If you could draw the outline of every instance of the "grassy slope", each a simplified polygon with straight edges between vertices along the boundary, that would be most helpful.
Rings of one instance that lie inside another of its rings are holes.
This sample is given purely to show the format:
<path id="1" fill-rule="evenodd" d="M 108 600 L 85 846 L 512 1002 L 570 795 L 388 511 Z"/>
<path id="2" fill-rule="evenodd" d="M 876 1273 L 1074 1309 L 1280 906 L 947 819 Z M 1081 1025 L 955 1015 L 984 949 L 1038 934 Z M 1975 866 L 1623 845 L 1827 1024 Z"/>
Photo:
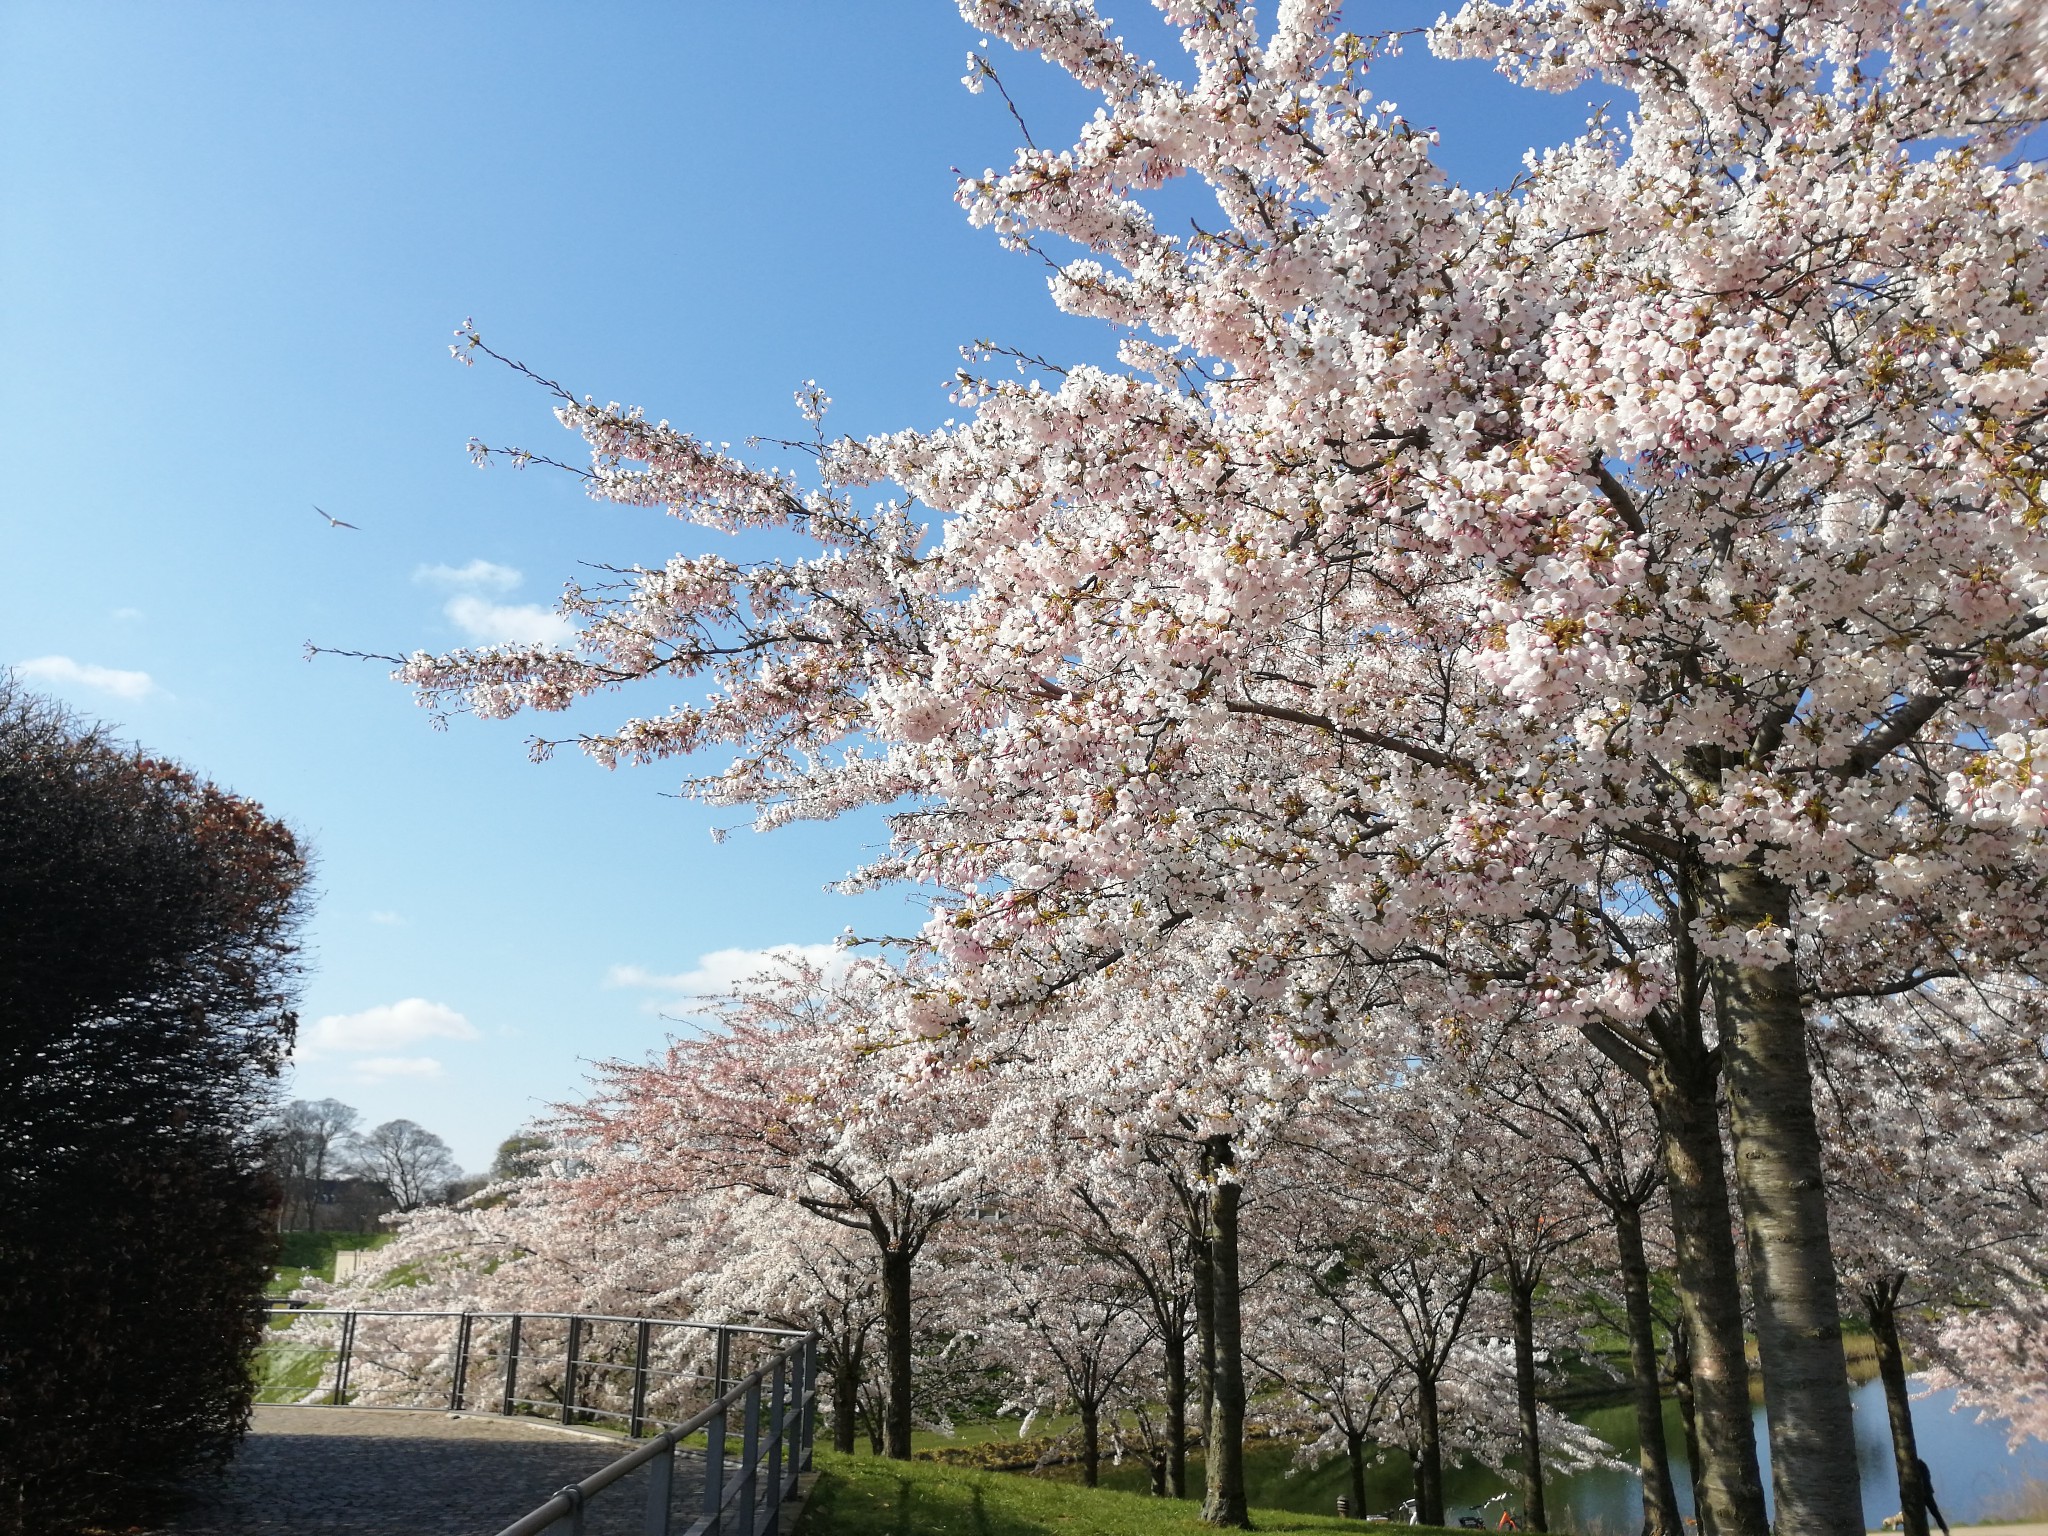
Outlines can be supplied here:
<path id="1" fill-rule="evenodd" d="M 1101 1490 L 1014 1473 L 987 1473 L 919 1461 L 904 1463 L 820 1452 L 815 1457 L 821 1475 L 805 1514 L 803 1536 L 1212 1536 L 1213 1528 L 1201 1524 L 1195 1503 Z M 1359 1521 L 1257 1508 L 1252 1513 L 1254 1529 L 1273 1532 L 1360 1531 Z M 1435 1527 L 1402 1527 L 1404 1531 L 1430 1532 Z"/>
<path id="2" fill-rule="evenodd" d="M 294 1232 L 280 1233 L 280 1251 L 274 1277 L 266 1292 L 274 1299 L 283 1299 L 311 1278 L 333 1281 L 334 1253 L 340 1249 L 377 1248 L 395 1240 L 396 1233 Z"/>

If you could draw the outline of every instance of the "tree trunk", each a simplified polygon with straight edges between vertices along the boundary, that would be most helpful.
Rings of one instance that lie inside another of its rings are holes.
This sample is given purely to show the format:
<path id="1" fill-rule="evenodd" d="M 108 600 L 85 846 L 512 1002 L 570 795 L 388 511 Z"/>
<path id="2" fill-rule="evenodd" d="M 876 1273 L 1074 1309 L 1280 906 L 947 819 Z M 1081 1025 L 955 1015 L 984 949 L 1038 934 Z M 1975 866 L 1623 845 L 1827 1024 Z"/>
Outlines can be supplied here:
<path id="1" fill-rule="evenodd" d="M 856 1441 L 860 1379 L 860 1364 L 857 1351 L 841 1350 L 837 1354 L 832 1375 L 832 1418 L 833 1449 L 837 1452 L 850 1455 L 854 1452 Z"/>
<path id="2" fill-rule="evenodd" d="M 1209 1197 L 1210 1266 L 1212 1283 L 1212 1328 L 1214 1361 L 1211 1372 L 1209 1434 L 1205 1444 L 1205 1494 L 1201 1518 L 1210 1525 L 1249 1528 L 1243 1461 L 1243 1441 L 1246 1395 L 1242 1354 L 1238 1211 L 1242 1190 L 1238 1184 L 1219 1179 Z M 1210 1161 L 1213 1169 L 1227 1175 L 1235 1158 L 1227 1138 L 1211 1138 Z"/>
<path id="3" fill-rule="evenodd" d="M 1365 1441 L 1363 1435 L 1347 1431 L 1346 1444 L 1351 1490 L 1351 1517 L 1360 1520 L 1368 1519 Z"/>
<path id="4" fill-rule="evenodd" d="M 1723 1047 L 1737 1190 L 1743 1217 L 1772 1461 L 1777 1536 L 1863 1536 L 1861 1489 L 1825 1197 L 1820 1139 L 1813 1105 L 1804 1015 L 1794 966 L 1715 960 L 1713 964 L 1715 1003 Z M 1713 872 L 1713 909 L 1733 931 L 1768 926 L 1790 937 L 1790 890 L 1753 865 L 1719 866 Z"/>
<path id="5" fill-rule="evenodd" d="M 1081 1437 L 1082 1482 L 1085 1487 L 1093 1488 L 1099 1485 L 1100 1459 L 1100 1438 L 1099 1405 L 1091 1401 L 1083 1401 L 1079 1406 Z"/>
<path id="6" fill-rule="evenodd" d="M 1695 1507 L 1699 1536 L 1716 1536 L 1711 1511 L 1703 1501 L 1700 1480 L 1701 1461 L 1687 1325 L 1682 1318 L 1671 1333 L 1671 1372 L 1685 1438 L 1692 1496 Z"/>
<path id="7" fill-rule="evenodd" d="M 1701 1052 L 1669 1050 L 1650 1070 L 1652 1102 L 1659 1124 L 1677 1263 L 1677 1285 L 1692 1349 L 1691 1384 L 1699 1453 L 1692 1463 L 1697 1506 L 1719 1536 L 1769 1536 L 1752 1422 L 1738 1270 L 1718 1121 L 1714 1070 Z"/>
<path id="8" fill-rule="evenodd" d="M 1177 1499 L 1186 1497 L 1187 1473 L 1187 1424 L 1188 1392 L 1186 1335 L 1170 1328 L 1163 1337 L 1164 1363 L 1165 1452 L 1163 1490 L 1164 1496 Z"/>
<path id="9" fill-rule="evenodd" d="M 912 1414 L 912 1254 L 894 1246 L 883 1250 L 883 1312 L 887 1391 L 885 1432 L 886 1454 L 890 1459 L 909 1460 L 911 1452 Z"/>
<path id="10" fill-rule="evenodd" d="M 1895 1273 L 1866 1282 L 1861 1289 L 1876 1346 L 1890 1424 L 1901 1503 L 1902 1536 L 1929 1536 L 1927 1489 L 1923 1486 L 1903 1353 L 1897 1331 L 1896 1305 L 1906 1277 Z"/>
<path id="11" fill-rule="evenodd" d="M 1523 1485 L 1524 1529 L 1547 1532 L 1535 1361 L 1533 1298 L 1539 1272 L 1534 1264 L 1525 1267 L 1511 1257 L 1508 1270 L 1513 1319 L 1517 1400 L 1520 1428 Z"/>
<path id="12" fill-rule="evenodd" d="M 1644 1501 L 1644 1536 L 1684 1536 L 1670 1466 L 1663 1419 L 1649 1277 L 1639 1206 L 1614 1204 L 1610 1209 L 1616 1232 L 1629 1338 L 1633 1397 L 1639 1442 L 1639 1463 Z"/>
<path id="13" fill-rule="evenodd" d="M 1213 1441 L 1212 1408 L 1216 1362 L 1214 1302 L 1215 1290 L 1211 1245 L 1208 1234 L 1208 1201 L 1203 1198 L 1199 1230 L 1194 1234 L 1191 1245 L 1191 1264 L 1197 1345 L 1195 1393 L 1200 1438 L 1205 1452 L 1205 1483 L 1207 1449 Z"/>
<path id="14" fill-rule="evenodd" d="M 1422 1524 L 1440 1526 L 1444 1524 L 1443 1468 L 1437 1381 L 1432 1373 L 1418 1373 L 1417 1425 L 1420 1447 L 1415 1466 L 1416 1481 L 1417 1519 Z"/>

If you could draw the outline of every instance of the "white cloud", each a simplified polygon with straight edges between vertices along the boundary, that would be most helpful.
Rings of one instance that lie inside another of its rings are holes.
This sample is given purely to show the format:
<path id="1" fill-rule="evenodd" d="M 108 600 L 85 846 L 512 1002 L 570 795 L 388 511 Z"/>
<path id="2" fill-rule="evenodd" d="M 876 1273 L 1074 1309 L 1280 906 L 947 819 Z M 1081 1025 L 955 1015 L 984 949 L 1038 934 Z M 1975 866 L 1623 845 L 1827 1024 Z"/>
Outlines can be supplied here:
<path id="1" fill-rule="evenodd" d="M 419 998 L 408 998 L 393 1004 L 375 1006 L 357 1013 L 323 1016 L 301 1035 L 300 1055 L 398 1050 L 432 1038 L 476 1040 L 481 1034 L 459 1011 Z M 400 1058 L 380 1058 L 386 1065 Z"/>
<path id="2" fill-rule="evenodd" d="M 385 926 L 395 926 L 402 925 L 404 921 L 402 915 L 395 911 L 383 910 L 377 910 L 369 913 L 369 920 L 374 924 Z"/>
<path id="3" fill-rule="evenodd" d="M 546 643 L 562 644 L 575 636 L 575 627 L 566 617 L 538 604 L 497 604 L 468 592 L 452 597 L 443 608 L 447 618 L 478 644 Z"/>
<path id="4" fill-rule="evenodd" d="M 423 565 L 414 570 L 414 582 L 458 589 L 443 606 L 444 616 L 474 643 L 486 645 L 536 643 L 558 645 L 571 640 L 577 631 L 569 619 L 541 604 L 498 603 L 480 593 L 510 594 L 524 581 L 520 570 L 477 557 L 464 566 Z"/>
<path id="5" fill-rule="evenodd" d="M 359 1079 L 367 1081 L 383 1081 L 395 1078 L 427 1079 L 444 1075 L 441 1061 L 431 1057 L 373 1057 L 352 1063 L 353 1071 Z"/>
<path id="6" fill-rule="evenodd" d="M 453 587 L 509 592 L 517 589 L 523 580 L 522 573 L 514 568 L 478 558 L 461 567 L 439 564 L 418 566 L 413 575 L 414 582 Z"/>
<path id="7" fill-rule="evenodd" d="M 656 992 L 668 995 L 647 1004 L 652 1009 L 702 998 L 724 996 L 737 983 L 780 962 L 796 961 L 818 967 L 829 981 L 843 974 L 855 956 L 831 943 L 802 945 L 786 944 L 757 949 L 727 948 L 700 955 L 694 967 L 683 973 L 661 974 L 636 965 L 614 965 L 605 977 L 607 986 Z"/>
<path id="8" fill-rule="evenodd" d="M 52 655 L 20 662 L 15 669 L 21 676 L 40 682 L 81 687 L 132 701 L 144 699 L 160 691 L 148 672 L 116 669 L 89 663 L 81 663 L 67 656 Z"/>
<path id="9" fill-rule="evenodd" d="M 146 617 L 144 611 L 139 608 L 130 606 L 123 606 L 113 610 L 111 616 L 114 620 L 124 622 L 139 622 Z"/>

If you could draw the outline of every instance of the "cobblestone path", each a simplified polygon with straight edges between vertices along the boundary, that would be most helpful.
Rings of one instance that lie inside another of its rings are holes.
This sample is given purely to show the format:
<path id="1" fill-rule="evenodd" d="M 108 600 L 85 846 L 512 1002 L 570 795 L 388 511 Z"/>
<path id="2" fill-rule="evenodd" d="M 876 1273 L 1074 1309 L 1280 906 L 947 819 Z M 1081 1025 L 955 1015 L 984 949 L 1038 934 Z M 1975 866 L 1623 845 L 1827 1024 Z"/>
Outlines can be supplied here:
<path id="1" fill-rule="evenodd" d="M 562 1487 L 587 1477 L 625 1452 L 625 1443 L 487 1415 L 452 1417 L 444 1412 L 258 1407 L 242 1450 L 225 1474 L 200 1486 L 193 1506 L 160 1536 L 490 1536 L 537 1507 Z M 587 1536 L 640 1536 L 647 1474 L 642 1468 L 593 1501 L 585 1515 Z M 681 1534 L 698 1508 L 702 1461 L 682 1453 L 676 1460 L 672 1530 Z"/>

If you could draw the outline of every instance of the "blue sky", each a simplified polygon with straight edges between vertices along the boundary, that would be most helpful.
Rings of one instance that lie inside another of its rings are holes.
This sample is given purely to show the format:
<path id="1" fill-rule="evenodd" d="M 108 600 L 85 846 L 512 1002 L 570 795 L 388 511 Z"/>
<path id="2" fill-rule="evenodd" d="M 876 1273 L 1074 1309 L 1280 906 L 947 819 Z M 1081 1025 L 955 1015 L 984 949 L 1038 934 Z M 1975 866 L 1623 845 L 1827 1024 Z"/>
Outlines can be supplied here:
<path id="1" fill-rule="evenodd" d="M 790 392 L 813 376 L 836 398 L 830 426 L 857 433 L 939 422 L 960 345 L 984 336 L 1056 357 L 1106 359 L 1107 337 L 1050 310 L 1040 269 L 969 228 L 951 201 L 952 171 L 1005 163 L 1016 131 L 999 101 L 959 84 L 975 35 L 942 3 L 417 4 L 136 6 L 0 5 L 0 634 L 0 663 L 292 821 L 320 858 L 304 1039 L 290 1092 L 346 1099 L 373 1121 L 405 1115 L 444 1135 L 468 1167 L 549 1102 L 574 1095 L 585 1061 L 655 1048 L 680 997 L 730 976 L 749 950 L 915 926 L 907 897 L 827 893 L 880 839 L 877 821 L 712 841 L 723 816 L 669 797 L 678 774 L 525 760 L 525 725 L 460 722 L 440 733 L 377 665 L 301 658 L 304 642 L 381 651 L 440 648 L 533 625 L 579 561 L 658 562 L 690 537 L 659 513 L 592 504 L 563 476 L 469 465 L 470 436 L 574 455 L 530 385 L 448 359 L 452 328 L 472 314 L 490 342 L 579 391 L 636 403 L 716 440 L 802 433 Z M 1445 133 L 1444 164 L 1468 183 L 1504 183 L 1527 145 L 1569 137 L 1586 103 L 1519 93 L 1478 66 L 1438 64 L 1416 52 L 1381 69 L 1376 88 Z M 1087 106 L 1062 80 L 997 52 L 1040 142 L 1066 142 Z M 1437 7 L 1388 3 L 1353 25 L 1412 26 Z M 1143 6 L 1110 6 L 1135 39 L 1158 31 Z M 314 502 L 360 529 L 328 529 Z"/>

